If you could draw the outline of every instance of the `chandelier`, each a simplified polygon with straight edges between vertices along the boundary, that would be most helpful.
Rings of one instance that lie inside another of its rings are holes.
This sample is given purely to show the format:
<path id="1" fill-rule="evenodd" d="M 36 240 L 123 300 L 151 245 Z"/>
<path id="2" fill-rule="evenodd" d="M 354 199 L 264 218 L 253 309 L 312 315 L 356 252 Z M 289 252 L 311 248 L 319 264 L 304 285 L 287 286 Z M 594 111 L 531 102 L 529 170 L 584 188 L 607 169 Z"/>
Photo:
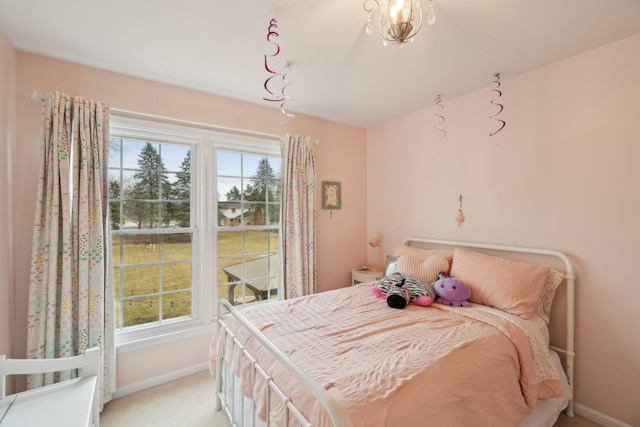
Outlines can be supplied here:
<path id="1" fill-rule="evenodd" d="M 383 40 L 383 45 L 387 46 L 389 43 L 400 47 L 407 42 L 413 42 L 414 37 L 422 27 L 423 21 L 423 16 L 421 0 L 364 0 L 363 7 L 368 14 L 368 20 L 366 26 L 366 33 L 370 36 L 373 32 L 373 12 L 376 5 L 378 10 L 378 32 Z M 431 25 L 435 22 L 435 18 L 433 4 L 433 0 L 428 0 L 427 24 Z"/>

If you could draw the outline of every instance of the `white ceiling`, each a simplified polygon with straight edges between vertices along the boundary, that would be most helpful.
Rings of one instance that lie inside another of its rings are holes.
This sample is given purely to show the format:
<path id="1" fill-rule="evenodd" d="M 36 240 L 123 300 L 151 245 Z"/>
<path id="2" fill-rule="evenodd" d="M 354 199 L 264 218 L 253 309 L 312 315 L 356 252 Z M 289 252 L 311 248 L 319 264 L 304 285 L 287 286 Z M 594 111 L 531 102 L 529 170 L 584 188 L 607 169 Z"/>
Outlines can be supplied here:
<path id="1" fill-rule="evenodd" d="M 436 23 L 431 27 L 425 25 L 412 43 L 401 48 L 382 46 L 379 36 L 365 34 L 366 15 L 359 0 L 0 0 L 0 25 L 17 49 L 278 108 L 280 104 L 261 100 L 268 94 L 262 86 L 269 75 L 264 66 L 264 55 L 274 53 L 274 46 L 265 40 L 270 19 L 277 18 L 279 36 L 272 39 L 281 46 L 280 54 L 268 60 L 273 71 L 285 72 L 285 63 L 293 64 L 287 94 L 293 98 L 284 108 L 291 113 L 301 113 L 349 124 L 364 127 L 432 105 L 437 93 L 445 100 L 492 84 L 494 74 L 500 72 L 503 80 L 594 48 L 640 33 L 640 0 L 435 0 Z"/>

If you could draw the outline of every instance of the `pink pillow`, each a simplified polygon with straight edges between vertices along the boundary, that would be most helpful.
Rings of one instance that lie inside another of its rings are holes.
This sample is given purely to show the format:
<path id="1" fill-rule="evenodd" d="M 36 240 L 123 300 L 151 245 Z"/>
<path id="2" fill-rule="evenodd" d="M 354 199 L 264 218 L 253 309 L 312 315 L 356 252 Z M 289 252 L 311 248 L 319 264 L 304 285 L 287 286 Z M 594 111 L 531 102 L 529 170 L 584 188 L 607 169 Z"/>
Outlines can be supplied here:
<path id="1" fill-rule="evenodd" d="M 467 284 L 471 289 L 471 295 L 469 301 L 497 308 L 529 320 L 536 307 L 546 280 L 550 267 L 546 266 L 513 261 L 502 258 L 490 256 L 458 248 L 454 250 L 451 276 Z"/>
<path id="2" fill-rule="evenodd" d="M 450 264 L 453 257 L 453 252 L 449 250 L 430 250 L 408 246 L 403 244 L 397 246 L 394 252 L 394 255 L 399 256 L 406 255 L 414 257 L 420 260 L 424 260 L 431 255 L 438 254 L 446 258 Z"/>
<path id="3" fill-rule="evenodd" d="M 398 271 L 402 274 L 419 280 L 426 283 L 430 283 L 436 280 L 439 272 L 448 272 L 449 268 L 449 262 L 444 256 L 437 254 L 433 254 L 423 260 L 409 255 L 400 255 L 397 262 Z"/>

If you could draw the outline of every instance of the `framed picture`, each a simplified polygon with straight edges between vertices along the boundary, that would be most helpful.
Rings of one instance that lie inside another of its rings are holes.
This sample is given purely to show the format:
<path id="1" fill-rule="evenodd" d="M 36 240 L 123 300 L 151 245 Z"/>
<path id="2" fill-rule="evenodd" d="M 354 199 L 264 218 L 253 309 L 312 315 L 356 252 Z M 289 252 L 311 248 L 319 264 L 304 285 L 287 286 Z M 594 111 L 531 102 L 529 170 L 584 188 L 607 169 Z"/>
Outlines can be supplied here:
<path id="1" fill-rule="evenodd" d="M 336 182 L 322 181 L 322 209 L 341 209 L 341 182 Z"/>

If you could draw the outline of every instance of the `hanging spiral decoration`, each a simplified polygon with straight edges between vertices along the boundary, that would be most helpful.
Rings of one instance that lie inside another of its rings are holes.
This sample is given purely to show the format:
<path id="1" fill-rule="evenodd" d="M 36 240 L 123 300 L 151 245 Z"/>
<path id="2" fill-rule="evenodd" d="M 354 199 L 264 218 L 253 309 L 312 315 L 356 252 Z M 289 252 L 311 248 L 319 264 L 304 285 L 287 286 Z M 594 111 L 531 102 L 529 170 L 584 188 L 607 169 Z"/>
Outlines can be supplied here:
<path id="1" fill-rule="evenodd" d="M 271 55 L 265 54 L 264 57 L 264 65 L 267 72 L 272 75 L 266 79 L 264 83 L 264 88 L 271 97 L 263 97 L 264 101 L 280 102 L 284 100 L 284 98 L 275 94 L 269 87 L 269 82 L 273 79 L 277 77 L 281 76 L 281 74 L 271 69 L 268 62 L 268 57 L 275 57 L 279 54 L 280 50 L 280 45 L 276 42 L 271 40 L 272 37 L 276 37 L 280 35 L 274 30 L 277 28 L 277 22 L 275 18 L 272 18 L 270 21 L 267 34 L 267 41 L 273 44 L 276 48 L 275 52 Z"/>
<path id="2" fill-rule="evenodd" d="M 442 140 L 447 134 L 446 130 L 442 128 L 445 122 L 445 118 L 443 114 L 444 107 L 442 103 L 441 95 L 437 94 L 435 98 L 434 102 L 436 106 L 440 110 L 435 113 L 435 117 L 439 119 L 439 123 L 434 124 L 434 128 L 439 134 L 438 142 Z"/>
<path id="3" fill-rule="evenodd" d="M 285 108 L 285 104 L 293 99 L 286 94 L 286 89 L 291 83 L 287 78 L 288 74 L 292 72 L 291 64 L 286 64 L 285 67 L 287 70 L 284 74 L 276 71 L 269 66 L 269 57 L 274 58 L 279 54 L 281 49 L 279 44 L 271 38 L 277 37 L 280 35 L 276 30 L 278 26 L 276 18 L 272 18 L 269 23 L 267 34 L 267 41 L 275 46 L 275 52 L 272 54 L 264 54 L 264 65 L 265 69 L 270 75 L 265 81 L 263 86 L 268 95 L 262 99 L 271 102 L 280 102 L 280 109 L 283 114 L 290 118 L 294 118 L 295 115 L 288 113 Z M 284 82 L 279 94 L 270 89 L 270 83 L 277 78 L 281 78 Z"/>
<path id="4" fill-rule="evenodd" d="M 504 108 L 504 105 L 496 101 L 502 97 L 502 92 L 500 89 L 501 85 L 500 80 L 500 74 L 496 72 L 495 76 L 495 80 L 492 82 L 496 84 L 496 87 L 490 91 L 498 93 L 496 97 L 490 101 L 490 103 L 499 107 L 499 110 L 494 114 L 488 117 L 495 120 L 500 123 L 499 128 L 489 133 L 489 136 L 494 136 L 504 128 L 507 122 L 496 117 L 501 114 Z"/>
<path id="5" fill-rule="evenodd" d="M 287 117 L 291 119 L 295 118 L 294 114 L 288 112 L 285 108 L 286 103 L 293 99 L 285 93 L 286 90 L 290 84 L 291 84 L 287 78 L 288 74 L 292 73 L 292 66 L 288 62 L 285 66 L 286 72 L 282 76 L 284 83 L 281 93 L 283 98 L 280 107 L 281 112 Z"/>

